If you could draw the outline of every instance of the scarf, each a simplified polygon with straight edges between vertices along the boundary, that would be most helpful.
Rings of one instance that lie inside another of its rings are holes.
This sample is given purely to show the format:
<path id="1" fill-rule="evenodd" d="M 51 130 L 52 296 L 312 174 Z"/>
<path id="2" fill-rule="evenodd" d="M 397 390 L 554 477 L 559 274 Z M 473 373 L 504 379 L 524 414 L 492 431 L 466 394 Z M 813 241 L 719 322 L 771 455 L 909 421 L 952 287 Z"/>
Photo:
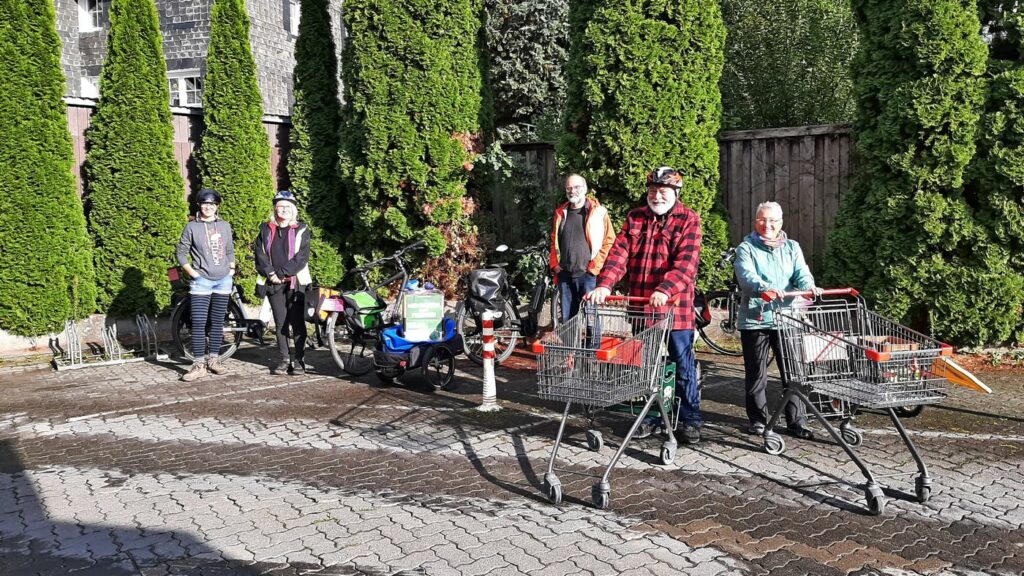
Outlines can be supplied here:
<path id="1" fill-rule="evenodd" d="M 774 240 L 769 240 L 765 238 L 756 232 L 754 233 L 760 242 L 771 248 L 778 248 L 784 245 L 788 241 L 788 237 L 784 231 L 780 231 Z"/>

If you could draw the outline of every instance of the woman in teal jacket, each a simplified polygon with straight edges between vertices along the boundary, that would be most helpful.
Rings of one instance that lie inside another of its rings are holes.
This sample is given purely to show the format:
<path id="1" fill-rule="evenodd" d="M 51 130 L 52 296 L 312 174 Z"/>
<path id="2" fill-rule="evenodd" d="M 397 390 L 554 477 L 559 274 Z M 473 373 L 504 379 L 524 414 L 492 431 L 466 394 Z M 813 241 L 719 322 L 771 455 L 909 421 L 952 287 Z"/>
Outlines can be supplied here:
<path id="1" fill-rule="evenodd" d="M 756 229 L 738 246 L 734 267 L 742 292 L 738 323 L 744 360 L 746 412 L 750 423 L 749 432 L 753 434 L 763 434 L 769 416 L 765 392 L 767 384 L 767 362 L 769 349 L 773 350 L 783 381 L 783 386 L 788 386 L 780 355 L 781 343 L 779 332 L 773 328 L 772 313 L 763 298 L 766 294 L 773 300 L 780 299 L 782 291 L 809 290 L 819 293 L 798 243 L 788 239 L 782 228 L 782 207 L 777 202 L 764 202 L 758 206 L 754 224 Z M 813 434 L 806 428 L 806 417 L 803 405 L 796 397 L 791 397 L 785 408 L 787 428 L 794 436 L 807 439 L 813 438 Z"/>

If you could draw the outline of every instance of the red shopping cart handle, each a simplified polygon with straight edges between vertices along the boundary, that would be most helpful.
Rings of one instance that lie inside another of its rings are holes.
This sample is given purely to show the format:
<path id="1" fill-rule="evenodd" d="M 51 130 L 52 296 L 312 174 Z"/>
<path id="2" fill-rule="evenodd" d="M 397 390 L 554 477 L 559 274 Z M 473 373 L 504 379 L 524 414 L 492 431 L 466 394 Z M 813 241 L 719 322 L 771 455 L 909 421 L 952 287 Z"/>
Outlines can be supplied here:
<path id="1" fill-rule="evenodd" d="M 621 295 L 609 295 L 605 297 L 605 302 L 621 302 L 641 304 L 646 304 L 650 302 L 650 297 L 629 296 Z M 671 298 L 666 302 L 666 305 L 675 305 L 679 304 L 679 295 Z M 584 296 L 584 300 L 586 301 L 590 299 L 589 293 Z"/>
<path id="2" fill-rule="evenodd" d="M 859 291 L 853 288 L 834 288 L 830 289 L 822 289 L 820 296 L 850 296 L 855 297 L 859 296 Z M 802 291 L 777 291 L 783 298 L 794 297 L 804 297 L 815 298 L 814 292 L 810 290 Z M 762 293 L 762 299 L 766 301 L 772 301 L 771 296 L 766 293 Z"/>

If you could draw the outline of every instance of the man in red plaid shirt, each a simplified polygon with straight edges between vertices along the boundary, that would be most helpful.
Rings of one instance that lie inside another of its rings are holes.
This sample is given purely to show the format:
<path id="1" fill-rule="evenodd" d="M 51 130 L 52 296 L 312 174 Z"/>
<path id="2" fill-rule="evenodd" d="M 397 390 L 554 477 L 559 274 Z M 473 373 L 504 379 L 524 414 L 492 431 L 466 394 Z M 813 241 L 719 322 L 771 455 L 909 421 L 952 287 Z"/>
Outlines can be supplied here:
<path id="1" fill-rule="evenodd" d="M 669 341 L 669 355 L 676 365 L 676 393 L 681 402 L 680 418 L 683 424 L 683 439 L 690 444 L 699 443 L 701 420 L 696 365 L 693 349 L 694 325 L 693 297 L 702 237 L 700 216 L 677 200 L 677 191 L 682 187 L 682 176 L 672 168 L 660 167 L 647 176 L 647 205 L 631 210 L 606 260 L 595 289 L 588 297 L 596 304 L 602 304 L 615 284 L 625 277 L 629 295 L 648 298 L 652 307 L 665 306 L 671 298 L 677 300 L 673 306 L 674 322 Z M 649 419 L 641 436 L 648 434 L 652 423 Z"/>

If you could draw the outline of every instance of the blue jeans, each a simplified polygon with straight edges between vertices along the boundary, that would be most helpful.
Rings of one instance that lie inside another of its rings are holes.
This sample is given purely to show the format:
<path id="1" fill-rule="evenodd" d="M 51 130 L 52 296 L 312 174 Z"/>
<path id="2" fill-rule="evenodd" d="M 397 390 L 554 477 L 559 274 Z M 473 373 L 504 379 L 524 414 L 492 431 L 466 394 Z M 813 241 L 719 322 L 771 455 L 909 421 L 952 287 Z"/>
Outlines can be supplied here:
<path id="1" fill-rule="evenodd" d="M 577 278 L 573 278 L 565 271 L 559 273 L 558 279 L 561 298 L 561 321 L 565 322 L 576 315 L 579 311 L 584 296 L 596 287 L 596 277 L 588 272 Z"/>
<path id="2" fill-rule="evenodd" d="M 202 276 L 192 280 L 190 286 L 190 295 L 201 295 L 218 294 L 231 295 L 233 284 L 233 277 L 229 274 L 223 278 L 216 280 L 209 280 Z"/>
<path id="3" fill-rule="evenodd" d="M 696 371 L 696 362 L 693 348 L 694 334 L 693 328 L 684 330 L 671 330 L 669 341 L 669 359 L 676 363 L 676 394 L 680 401 L 680 420 L 683 425 L 700 427 L 702 423 L 700 411 L 700 399 Z"/>

